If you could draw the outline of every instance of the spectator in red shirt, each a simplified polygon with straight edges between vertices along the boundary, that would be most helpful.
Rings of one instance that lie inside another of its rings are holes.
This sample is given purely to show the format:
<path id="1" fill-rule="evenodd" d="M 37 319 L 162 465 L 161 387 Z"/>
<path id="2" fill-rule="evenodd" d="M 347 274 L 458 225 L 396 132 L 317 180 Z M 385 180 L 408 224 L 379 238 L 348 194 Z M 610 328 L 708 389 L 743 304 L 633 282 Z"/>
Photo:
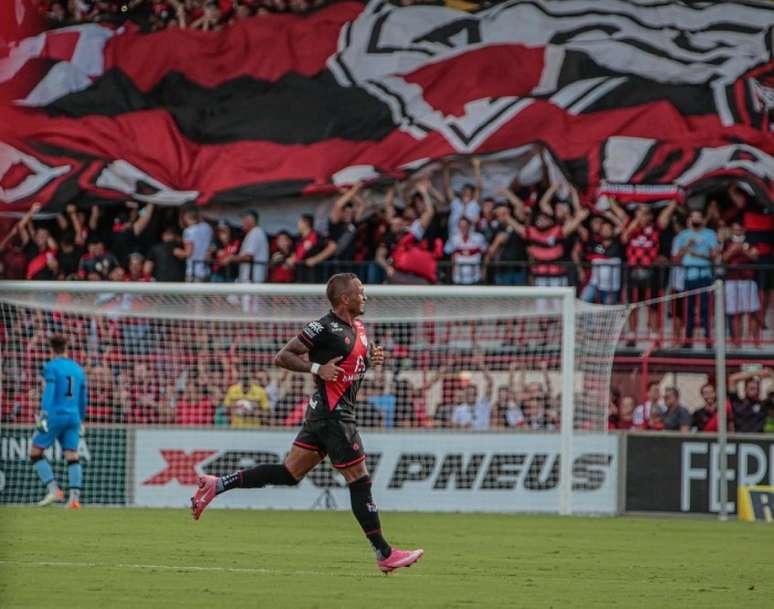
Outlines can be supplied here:
<path id="1" fill-rule="evenodd" d="M 151 275 L 145 271 L 145 259 L 143 255 L 137 252 L 135 252 L 129 255 L 129 260 L 128 273 L 125 278 L 125 280 L 133 282 L 150 282 L 154 280 Z"/>
<path id="2" fill-rule="evenodd" d="M 440 252 L 432 251 L 424 236 L 435 214 L 435 210 L 429 196 L 429 181 L 423 180 L 417 186 L 425 201 L 425 206 L 420 217 L 409 223 L 403 215 L 395 212 L 390 195 L 386 200 L 386 209 L 390 224 L 390 232 L 377 249 L 376 254 L 376 262 L 385 272 L 389 283 L 398 284 L 421 285 L 437 283 L 437 257 Z"/>
<path id="3" fill-rule="evenodd" d="M 20 279 L 25 278 L 28 265 L 28 257 L 25 250 L 30 241 L 28 226 L 32 218 L 41 208 L 41 204 L 36 202 L 31 207 L 22 217 L 0 240 L 0 251 L 2 255 L 3 277 L 9 279 Z"/>
<path id="4" fill-rule="evenodd" d="M 209 426 L 214 423 L 215 407 L 207 394 L 206 389 L 201 388 L 194 384 L 190 384 L 184 392 L 182 398 L 177 401 L 175 407 L 175 424 L 182 426 Z"/>
<path id="5" fill-rule="evenodd" d="M 694 411 L 692 417 L 692 426 L 694 430 L 705 432 L 718 432 L 718 420 L 717 397 L 714 385 L 710 383 L 706 383 L 701 387 L 700 393 L 705 405 Z M 729 402 L 726 405 L 727 429 L 730 433 L 734 431 L 733 411 Z"/>
<path id="6" fill-rule="evenodd" d="M 657 262 L 664 262 L 664 258 L 660 255 L 661 247 L 661 232 L 666 229 L 677 206 L 677 200 L 673 199 L 660 213 L 656 221 L 652 206 L 644 204 L 638 207 L 633 218 L 625 227 L 621 239 L 626 249 L 628 302 L 636 302 L 656 298 L 661 288 L 661 283 L 658 269 L 654 268 Z M 658 303 L 652 303 L 648 308 L 648 326 L 653 334 L 657 334 L 658 314 Z M 637 308 L 629 317 L 630 331 L 636 336 L 638 323 Z M 635 340 L 629 340 L 629 346 L 634 346 Z"/>
<path id="7" fill-rule="evenodd" d="M 281 231 L 275 236 L 274 243 L 274 250 L 271 256 L 269 264 L 269 274 L 268 278 L 269 282 L 282 283 L 290 283 L 294 281 L 294 271 L 288 260 L 293 255 L 294 247 L 293 239 L 287 231 Z"/>
<path id="8" fill-rule="evenodd" d="M 568 286 L 567 269 L 562 263 L 565 252 L 565 239 L 576 231 L 589 214 L 587 209 L 578 210 L 561 225 L 555 223 L 554 218 L 539 206 L 534 213 L 534 224 L 528 227 L 514 220 L 511 224 L 518 235 L 527 242 L 527 251 L 532 263 L 531 270 L 535 286 Z"/>

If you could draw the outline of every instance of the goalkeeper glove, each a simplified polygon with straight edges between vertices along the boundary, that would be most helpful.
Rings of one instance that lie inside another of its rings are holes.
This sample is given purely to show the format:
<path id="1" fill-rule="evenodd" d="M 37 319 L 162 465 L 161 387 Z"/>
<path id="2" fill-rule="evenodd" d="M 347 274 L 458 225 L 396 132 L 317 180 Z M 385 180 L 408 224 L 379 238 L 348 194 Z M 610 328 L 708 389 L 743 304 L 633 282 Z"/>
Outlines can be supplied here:
<path id="1" fill-rule="evenodd" d="M 48 430 L 48 425 L 47 416 L 45 412 L 40 413 L 35 415 L 35 429 L 42 433 L 47 433 L 49 429 Z"/>

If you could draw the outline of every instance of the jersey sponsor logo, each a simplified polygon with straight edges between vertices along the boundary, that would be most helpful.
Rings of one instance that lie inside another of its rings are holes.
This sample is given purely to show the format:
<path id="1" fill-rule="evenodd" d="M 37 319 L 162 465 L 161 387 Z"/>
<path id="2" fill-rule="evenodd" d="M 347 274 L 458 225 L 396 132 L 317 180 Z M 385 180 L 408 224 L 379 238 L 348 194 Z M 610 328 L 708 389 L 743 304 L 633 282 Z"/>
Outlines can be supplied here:
<path id="1" fill-rule="evenodd" d="M 329 328 L 331 332 L 336 333 L 340 333 L 344 330 L 343 329 L 338 322 L 332 320 L 329 324 Z"/>
<path id="2" fill-rule="evenodd" d="M 344 382 L 352 382 L 356 381 L 360 379 L 364 376 L 366 371 L 366 367 L 365 360 L 363 356 L 358 356 L 356 362 L 355 367 L 352 374 L 346 375 L 344 377 Z"/>
<path id="3" fill-rule="evenodd" d="M 323 331 L 324 328 L 322 324 L 316 321 L 314 321 L 307 324 L 303 331 L 309 338 L 313 338 Z"/>

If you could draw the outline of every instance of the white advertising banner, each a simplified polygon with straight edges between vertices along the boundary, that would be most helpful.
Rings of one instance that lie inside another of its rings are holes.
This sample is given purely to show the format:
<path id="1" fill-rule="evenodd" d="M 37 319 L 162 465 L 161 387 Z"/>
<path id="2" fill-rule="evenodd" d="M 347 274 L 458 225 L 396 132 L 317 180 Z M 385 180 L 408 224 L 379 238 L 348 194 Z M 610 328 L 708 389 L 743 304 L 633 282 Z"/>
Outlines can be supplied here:
<path id="1" fill-rule="evenodd" d="M 558 476 L 560 437 L 556 434 L 530 434 L 397 431 L 393 432 L 361 432 L 368 456 L 367 463 L 373 482 L 374 497 L 382 510 L 433 511 L 557 512 L 559 504 Z M 281 463 L 290 446 L 296 431 L 200 430 L 149 430 L 136 430 L 132 504 L 140 506 L 167 507 L 187 507 L 199 475 L 220 475 L 262 463 Z M 349 509 L 349 494 L 342 478 L 325 460 L 296 487 L 268 487 L 261 489 L 239 489 L 219 496 L 212 507 L 292 509 Z M 585 434 L 575 438 L 573 512 L 615 513 L 617 509 L 618 443 L 615 435 Z"/>

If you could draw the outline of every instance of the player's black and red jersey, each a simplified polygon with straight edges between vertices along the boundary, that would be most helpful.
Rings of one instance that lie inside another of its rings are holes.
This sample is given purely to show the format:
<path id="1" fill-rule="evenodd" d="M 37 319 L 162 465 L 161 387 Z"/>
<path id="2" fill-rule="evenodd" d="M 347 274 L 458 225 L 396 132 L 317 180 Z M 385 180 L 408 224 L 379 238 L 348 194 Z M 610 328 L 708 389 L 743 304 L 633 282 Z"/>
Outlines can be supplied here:
<path id="1" fill-rule="evenodd" d="M 317 420 L 329 418 L 337 418 L 343 420 L 356 421 L 355 412 L 356 396 L 369 363 L 368 341 L 363 323 L 356 319 L 351 326 L 331 311 L 316 321 L 309 322 L 298 336 L 299 340 L 310 349 L 309 356 L 310 361 L 322 365 L 341 355 L 342 359 L 336 364 L 345 371 L 334 381 L 325 382 L 319 376 L 315 377 L 315 391 L 310 400 L 306 413 L 306 420 Z"/>

